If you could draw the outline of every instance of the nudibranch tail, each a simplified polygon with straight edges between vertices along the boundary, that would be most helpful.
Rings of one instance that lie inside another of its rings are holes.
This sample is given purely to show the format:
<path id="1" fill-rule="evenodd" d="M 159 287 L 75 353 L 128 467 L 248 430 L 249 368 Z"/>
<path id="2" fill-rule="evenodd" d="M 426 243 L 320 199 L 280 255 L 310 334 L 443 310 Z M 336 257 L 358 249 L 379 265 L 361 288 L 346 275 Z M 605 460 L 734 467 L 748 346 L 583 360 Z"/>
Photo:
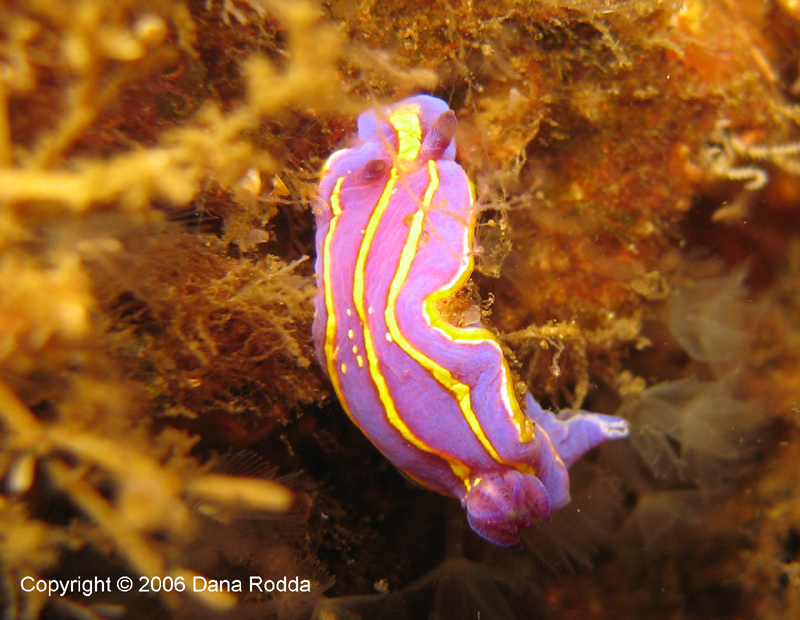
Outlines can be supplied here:
<path id="1" fill-rule="evenodd" d="M 547 432 L 553 445 L 564 463 L 568 468 L 573 464 L 584 454 L 593 448 L 608 440 L 627 437 L 629 432 L 628 421 L 618 417 L 581 411 L 563 410 L 556 415 L 548 411 L 542 411 L 531 395 L 527 393 L 526 398 L 527 411 L 529 415 L 538 409 L 541 413 L 540 417 L 536 418 L 536 423 Z"/>
<path id="2" fill-rule="evenodd" d="M 467 510 L 470 526 L 486 539 L 504 546 L 520 546 L 519 530 L 535 527 L 537 520 L 549 520 L 549 514 L 570 502 L 568 480 L 562 477 L 562 469 L 551 467 L 555 457 L 545 454 L 540 460 L 541 467 L 536 477 L 525 474 L 484 476 L 461 501 Z M 620 418 L 581 411 L 564 410 L 557 415 L 545 411 L 527 394 L 528 415 L 538 411 L 537 436 L 542 446 L 552 449 L 563 462 L 565 467 L 569 467 L 585 453 L 607 440 L 625 437 L 628 433 L 628 422 Z"/>
<path id="3" fill-rule="evenodd" d="M 462 500 L 474 531 L 500 545 L 519 545 L 519 530 L 529 528 L 569 501 L 568 465 L 599 442 L 627 434 L 627 423 L 614 417 L 584 413 L 554 416 L 541 410 L 531 398 L 525 413 L 514 395 L 511 374 L 497 338 L 480 324 L 457 328 L 439 314 L 439 302 L 454 294 L 469 278 L 473 268 L 472 245 L 477 211 L 471 184 L 455 159 L 456 115 L 443 100 L 421 95 L 358 117 L 358 145 L 333 153 L 325 164 L 314 211 L 317 222 L 317 294 L 314 336 L 319 358 L 346 413 L 395 466 L 423 485 Z"/>

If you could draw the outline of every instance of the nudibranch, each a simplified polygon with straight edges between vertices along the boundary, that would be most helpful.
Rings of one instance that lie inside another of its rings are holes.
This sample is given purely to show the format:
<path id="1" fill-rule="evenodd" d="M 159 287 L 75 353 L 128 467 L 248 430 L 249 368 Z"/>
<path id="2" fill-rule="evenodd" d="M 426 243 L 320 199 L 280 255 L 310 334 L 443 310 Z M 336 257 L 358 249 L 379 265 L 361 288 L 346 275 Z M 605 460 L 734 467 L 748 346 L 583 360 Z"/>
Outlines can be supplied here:
<path id="1" fill-rule="evenodd" d="M 473 238 L 477 211 L 472 186 L 455 157 L 456 116 L 443 100 L 421 94 L 386 108 L 364 112 L 359 116 L 357 145 L 333 153 L 324 166 L 315 208 L 317 293 L 314 332 L 317 354 L 346 413 L 389 460 L 419 484 L 461 500 L 473 530 L 499 546 L 520 546 L 520 529 L 530 528 L 570 501 L 567 468 L 588 450 L 606 440 L 627 436 L 628 426 L 624 419 L 579 411 L 545 412 L 528 394 L 524 409 L 515 397 L 510 370 L 495 335 L 479 324 L 456 327 L 440 314 L 441 301 L 449 298 L 465 284 L 473 269 Z"/>

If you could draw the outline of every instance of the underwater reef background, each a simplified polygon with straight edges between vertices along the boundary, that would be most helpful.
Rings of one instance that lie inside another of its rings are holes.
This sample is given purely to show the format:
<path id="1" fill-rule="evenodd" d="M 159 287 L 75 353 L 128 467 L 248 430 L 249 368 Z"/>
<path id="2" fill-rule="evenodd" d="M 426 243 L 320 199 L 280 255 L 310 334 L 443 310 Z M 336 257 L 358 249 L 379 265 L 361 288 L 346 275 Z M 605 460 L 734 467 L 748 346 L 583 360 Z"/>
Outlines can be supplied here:
<path id="1" fill-rule="evenodd" d="M 800 4 L 795 0 L 530 1 L 516 0 L 2 0 L 0 8 L 0 599 L 4 618 L 338 618 L 775 619 L 800 617 L 800 45 Z M 519 384 L 548 408 L 579 407 L 629 418 L 632 438 L 601 447 L 572 469 L 573 502 L 540 529 L 525 533 L 523 551 L 497 548 L 471 533 L 458 502 L 418 487 L 401 477 L 343 413 L 313 354 L 313 199 L 321 165 L 332 151 L 346 145 L 360 111 L 423 91 L 445 99 L 458 114 L 458 159 L 474 182 L 482 212 L 477 234 L 478 273 L 453 304 L 482 314 L 502 340 Z M 311 583 L 309 592 L 138 592 L 139 575 L 175 580 L 297 577 Z M 56 596 L 22 587 L 22 579 L 118 578 L 133 577 L 135 590 Z"/>

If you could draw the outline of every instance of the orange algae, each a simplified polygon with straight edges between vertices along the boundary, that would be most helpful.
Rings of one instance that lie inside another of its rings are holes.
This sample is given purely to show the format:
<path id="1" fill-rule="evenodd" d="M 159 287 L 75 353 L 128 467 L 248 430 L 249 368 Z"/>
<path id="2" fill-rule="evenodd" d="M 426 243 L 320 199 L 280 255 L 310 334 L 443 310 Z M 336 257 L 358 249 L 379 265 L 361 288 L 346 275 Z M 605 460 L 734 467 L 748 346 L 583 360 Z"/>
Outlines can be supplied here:
<path id="1" fill-rule="evenodd" d="M 190 553 L 208 518 L 192 509 L 197 501 L 220 505 L 232 515 L 243 509 L 280 514 L 292 506 L 292 493 L 274 481 L 211 473 L 208 448 L 199 450 L 200 432 L 225 424 L 235 430 L 211 443 L 223 449 L 252 443 L 262 430 L 284 420 L 293 408 L 318 396 L 319 377 L 309 373 L 310 280 L 295 270 L 304 263 L 252 252 L 270 236 L 261 229 L 277 212 L 282 196 L 260 198 L 263 184 L 274 177 L 280 153 L 269 154 L 257 141 L 268 142 L 269 131 L 257 131 L 268 119 L 314 102 L 325 106 L 326 88 L 308 88 L 308 59 L 296 53 L 290 66 L 275 67 L 259 53 L 257 40 L 237 63 L 242 88 L 237 98 L 220 99 L 203 79 L 204 51 L 235 31 L 217 24 L 217 34 L 198 45 L 197 26 L 207 14 L 200 7 L 181 2 L 44 2 L 6 4 L 2 9 L 1 157 L 2 253 L 0 411 L 3 427 L 2 553 L 4 606 L 13 617 L 38 617 L 45 607 L 90 615 L 91 600 L 58 599 L 20 589 L 20 578 L 55 574 L 81 557 L 90 557 L 100 578 L 114 570 L 157 578 L 219 574 L 219 565 L 200 562 Z M 337 57 L 337 36 L 303 3 L 274 11 L 273 19 L 289 34 L 289 45 L 310 52 L 318 44 L 327 52 L 313 57 L 315 72 Z M 296 570 L 301 559 L 275 532 L 265 532 L 258 544 L 271 548 L 281 571 Z M 190 604 L 186 593 L 162 592 L 160 606 L 174 610 Z M 232 529 L 214 543 L 221 557 L 242 532 Z M 236 596 L 206 596 L 204 604 L 230 609 Z M 125 605 L 134 610 L 140 603 L 135 595 Z M 327 577 L 315 574 L 316 592 Z"/>
<path id="2" fill-rule="evenodd" d="M 0 520 L 5 606 L 20 616 L 96 613 L 91 600 L 54 601 L 18 590 L 17 575 L 64 575 L 75 569 L 245 578 L 251 574 L 300 574 L 315 581 L 312 594 L 301 596 L 160 594 L 157 604 L 165 614 L 196 618 L 211 608 L 239 614 L 328 615 L 392 611 L 401 616 L 530 617 L 550 605 L 559 617 L 795 617 L 797 504 L 786 489 L 796 467 L 797 341 L 797 109 L 800 22 L 792 2 L 531 2 L 338 0 L 324 3 L 268 0 L 8 2 L 0 10 L 0 407 L 2 426 Z M 311 350 L 311 219 L 308 213 L 321 160 L 345 141 L 355 115 L 369 105 L 423 91 L 445 97 L 459 114 L 459 149 L 485 210 L 478 235 L 479 275 L 448 307 L 454 316 L 486 315 L 507 345 L 520 385 L 552 407 L 579 406 L 610 412 L 620 405 L 640 422 L 639 443 L 604 451 L 576 472 L 574 506 L 516 556 L 486 548 L 470 537 L 445 500 L 405 485 L 337 411 Z M 283 483 L 216 471 L 214 453 L 247 446 L 284 474 L 301 469 Z M 590 556 L 600 542 L 606 547 L 597 571 L 556 582 L 531 609 L 536 562 L 562 565 Z M 743 445 L 725 443 L 713 455 L 702 451 L 718 423 L 740 427 Z M 756 448 L 751 416 L 771 426 L 760 441 L 780 450 L 771 462 Z M 293 516 L 279 520 L 239 518 L 286 509 L 293 489 Z M 146 602 L 133 596 L 118 601 L 132 616 L 145 614 Z M 742 474 L 747 474 L 721 503 L 721 489 Z M 733 364 L 725 326 L 738 336 Z M 548 557 L 548 531 L 563 547 Z M 617 530 L 627 524 L 611 543 L 597 525 Z M 714 282 L 738 301 L 713 292 Z"/>

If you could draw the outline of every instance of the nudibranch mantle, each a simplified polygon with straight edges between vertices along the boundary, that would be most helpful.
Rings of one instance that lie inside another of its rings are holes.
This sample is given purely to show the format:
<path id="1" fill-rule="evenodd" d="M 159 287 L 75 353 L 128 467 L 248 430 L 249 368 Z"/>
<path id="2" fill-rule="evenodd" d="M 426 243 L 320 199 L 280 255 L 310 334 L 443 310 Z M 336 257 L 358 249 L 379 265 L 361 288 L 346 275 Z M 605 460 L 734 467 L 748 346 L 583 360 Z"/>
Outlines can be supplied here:
<path id="1" fill-rule="evenodd" d="M 459 498 L 476 533 L 501 546 L 520 546 L 519 530 L 529 528 L 569 502 L 568 467 L 588 450 L 606 440 L 627 436 L 627 423 L 619 418 L 584 412 L 547 413 L 528 395 L 524 410 L 515 398 L 510 371 L 496 337 L 481 325 L 456 327 L 440 316 L 436 303 L 457 293 L 471 275 L 474 264 L 472 251 L 476 209 L 471 183 L 455 158 L 456 116 L 443 100 L 421 94 L 386 108 L 364 112 L 359 118 L 357 145 L 333 153 L 324 166 L 315 207 L 317 296 L 314 335 L 317 353 L 347 414 L 389 460 L 414 480 L 441 493 Z"/>

